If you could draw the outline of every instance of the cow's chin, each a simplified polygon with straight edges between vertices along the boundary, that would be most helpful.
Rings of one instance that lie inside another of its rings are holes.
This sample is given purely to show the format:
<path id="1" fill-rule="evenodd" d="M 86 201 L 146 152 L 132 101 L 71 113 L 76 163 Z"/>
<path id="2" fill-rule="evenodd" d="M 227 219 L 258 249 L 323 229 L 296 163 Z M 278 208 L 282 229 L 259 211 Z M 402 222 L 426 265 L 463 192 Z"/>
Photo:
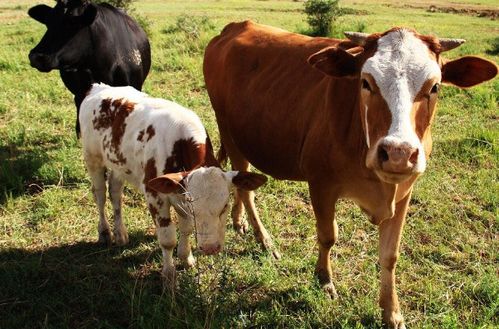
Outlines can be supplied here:
<path id="1" fill-rule="evenodd" d="M 33 65 L 32 63 L 32 67 L 33 67 L 39 71 L 43 73 L 47 73 L 53 70 L 53 68 L 49 66 L 41 65 Z"/>
<path id="2" fill-rule="evenodd" d="M 420 174 L 412 172 L 410 173 L 396 173 L 388 172 L 381 170 L 374 170 L 374 171 L 380 180 L 386 183 L 393 184 L 400 184 L 405 182 L 410 179 L 419 175 Z"/>

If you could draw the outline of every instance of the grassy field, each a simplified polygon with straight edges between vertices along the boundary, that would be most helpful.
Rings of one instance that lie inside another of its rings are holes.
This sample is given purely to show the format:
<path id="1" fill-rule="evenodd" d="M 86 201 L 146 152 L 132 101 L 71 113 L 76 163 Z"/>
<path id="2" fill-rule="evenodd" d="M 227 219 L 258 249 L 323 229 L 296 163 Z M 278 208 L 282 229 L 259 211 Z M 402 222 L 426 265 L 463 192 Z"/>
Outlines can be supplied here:
<path id="1" fill-rule="evenodd" d="M 314 221 L 306 184 L 271 180 L 257 194 L 257 202 L 263 220 L 283 255 L 282 260 L 275 261 L 257 246 L 251 234 L 240 236 L 229 230 L 225 254 L 215 257 L 199 257 L 197 268 L 179 273 L 179 288 L 171 295 L 163 288 L 160 276 L 161 256 L 143 197 L 129 188 L 125 191 L 124 214 L 131 242 L 127 247 L 104 248 L 96 244 L 98 215 L 83 164 L 80 145 L 74 134 L 75 110 L 71 94 L 65 89 L 57 72 L 43 74 L 30 67 L 27 55 L 44 33 L 45 27 L 27 17 L 26 10 L 37 1 L 15 0 L 0 3 L 0 216 L 0 328 L 260 328 L 380 328 L 381 320 L 378 305 L 377 230 L 353 203 L 342 201 L 337 210 L 340 238 L 332 253 L 338 299 L 330 300 L 322 292 L 313 274 L 317 251 Z M 499 326 L 499 214 L 498 210 L 499 116 L 498 105 L 499 83 L 497 79 L 470 90 L 443 87 L 437 118 L 433 128 L 434 150 L 427 172 L 417 183 L 402 242 L 398 273 L 399 294 L 402 310 L 409 328 L 495 328 Z M 153 54 L 152 69 L 144 88 L 151 95 L 170 99 L 193 109 L 199 114 L 218 146 L 217 128 L 204 85 L 201 68 L 204 46 L 227 22 L 248 19 L 298 32 L 307 30 L 301 1 L 171 1 L 147 0 L 137 2 L 135 12 L 148 22 Z M 492 44 L 499 34 L 499 22 L 488 18 L 428 12 L 423 8 L 413 8 L 410 1 L 342 1 L 341 5 L 354 10 L 338 20 L 333 35 L 340 35 L 341 30 L 383 31 L 398 25 L 413 27 L 422 33 L 468 39 L 466 44 L 446 55 L 452 58 L 467 54 L 477 54 L 499 62 L 499 57 Z M 499 9 L 496 1 L 434 1 L 443 6 L 461 5 Z"/>

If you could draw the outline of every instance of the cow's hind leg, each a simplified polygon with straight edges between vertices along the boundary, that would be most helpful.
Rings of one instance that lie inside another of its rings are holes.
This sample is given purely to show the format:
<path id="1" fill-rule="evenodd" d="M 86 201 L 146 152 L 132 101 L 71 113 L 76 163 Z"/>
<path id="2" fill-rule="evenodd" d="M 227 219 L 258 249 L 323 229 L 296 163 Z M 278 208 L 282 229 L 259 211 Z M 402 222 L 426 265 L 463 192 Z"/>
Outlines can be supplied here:
<path id="1" fill-rule="evenodd" d="M 127 230 L 123 222 L 122 217 L 122 196 L 124 181 L 119 178 L 111 171 L 108 178 L 108 184 L 109 194 L 113 209 L 114 225 L 114 231 L 115 243 L 118 245 L 126 245 L 129 240 Z"/>
<path id="2" fill-rule="evenodd" d="M 92 192 L 96 203 L 98 208 L 99 216 L 98 232 L 99 234 L 98 242 L 104 244 L 108 245 L 108 246 L 112 244 L 113 237 L 110 228 L 109 224 L 107 220 L 105 212 L 106 192 L 106 171 L 105 167 L 93 163 L 89 161 L 86 161 L 87 167 L 88 172 L 91 179 L 92 185 Z"/>
<path id="3" fill-rule="evenodd" d="M 272 253 L 273 257 L 277 259 L 280 259 L 280 254 L 273 245 L 272 239 L 261 221 L 256 208 L 254 200 L 255 199 L 255 195 L 254 191 L 249 191 L 238 188 L 236 190 L 235 202 L 242 202 L 242 203 L 246 209 L 248 219 L 253 229 L 256 240 L 261 244 L 264 249 Z M 231 157 L 231 160 L 234 170 L 243 171 L 249 171 L 250 165 L 248 161 L 242 158 L 235 157 Z M 233 211 L 241 211 L 242 207 L 236 204 L 236 205 Z"/>
<path id="4" fill-rule="evenodd" d="M 381 269 L 380 297 L 379 304 L 382 309 L 382 315 L 383 321 L 389 328 L 400 329 L 405 329 L 404 320 L 400 310 L 398 298 L 395 286 L 395 269 L 399 254 L 399 249 L 401 237 L 409 202 L 411 193 L 410 192 L 407 196 L 396 204 L 395 214 L 392 218 L 382 221 L 379 225 L 379 261 Z"/>
<path id="5" fill-rule="evenodd" d="M 335 204 L 339 196 L 330 185 L 323 183 L 309 183 L 309 187 L 313 208 L 316 218 L 316 226 L 318 239 L 319 251 L 318 259 L 316 267 L 316 274 L 323 289 L 332 297 L 336 297 L 337 295 L 332 279 L 332 272 L 330 258 L 330 250 L 337 240 L 338 236 L 338 228 L 336 220 L 334 216 L 335 208 Z"/>
<path id="6" fill-rule="evenodd" d="M 218 122 L 220 132 L 221 146 L 219 153 L 218 160 L 222 162 L 225 161 L 227 154 L 231 160 L 232 170 L 242 170 L 244 169 L 236 169 L 237 165 L 234 163 L 240 163 L 242 167 L 248 168 L 249 164 L 238 150 L 224 127 L 224 125 Z M 248 223 L 243 216 L 244 208 L 243 201 L 240 194 L 239 189 L 236 189 L 234 196 L 234 202 L 231 213 L 233 223 L 233 227 L 235 231 L 241 234 L 245 234 L 248 230 Z"/>
<path id="7" fill-rule="evenodd" d="M 253 191 L 247 191 L 236 187 L 234 202 L 234 205 L 232 210 L 232 214 L 234 229 L 241 233 L 245 233 L 247 230 L 247 223 L 243 218 L 243 209 L 246 208 L 247 216 L 252 227 L 257 240 L 265 250 L 270 251 L 276 260 L 280 258 L 280 253 L 274 248 L 272 240 L 269 234 L 263 225 L 256 209 L 254 201 L 255 195 Z M 232 140 L 228 135 L 222 124 L 219 123 L 221 141 L 231 161 L 232 167 L 233 170 L 244 171 L 250 171 L 250 166 L 249 161 L 244 157 L 234 144 Z"/>

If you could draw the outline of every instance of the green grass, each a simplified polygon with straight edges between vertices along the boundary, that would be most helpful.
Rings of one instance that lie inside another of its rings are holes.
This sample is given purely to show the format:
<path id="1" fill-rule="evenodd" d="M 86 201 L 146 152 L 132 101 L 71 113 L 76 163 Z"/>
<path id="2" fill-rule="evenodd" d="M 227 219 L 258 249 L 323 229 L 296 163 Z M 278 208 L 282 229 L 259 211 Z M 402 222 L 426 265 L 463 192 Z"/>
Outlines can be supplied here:
<path id="1" fill-rule="evenodd" d="M 283 255 L 282 260 L 277 262 L 259 248 L 251 235 L 239 236 L 228 230 L 226 253 L 216 257 L 199 257 L 197 269 L 179 271 L 179 286 L 172 297 L 163 287 L 160 276 L 161 256 L 143 198 L 136 192 L 126 188 L 124 214 L 131 242 L 127 247 L 104 248 L 96 244 L 98 214 L 90 193 L 79 144 L 74 132 L 75 110 L 71 94 L 64 87 L 57 72 L 42 74 L 30 67 L 27 55 L 43 34 L 45 28 L 27 17 L 26 11 L 33 1 L 16 0 L 0 6 L 0 107 L 0 328 L 245 328 L 249 327 L 284 328 L 381 328 L 381 316 L 377 305 L 379 268 L 377 264 L 377 230 L 352 202 L 341 201 L 337 210 L 340 238 L 332 253 L 334 278 L 340 299 L 330 301 L 322 292 L 313 274 L 317 252 L 314 219 L 306 184 L 271 180 L 257 193 L 257 202 L 263 220 Z M 499 326 L 499 300 L 498 257 L 499 253 L 498 112 L 499 79 L 467 91 L 444 86 L 433 131 L 434 149 L 427 172 L 417 183 L 403 238 L 397 278 L 402 309 L 409 328 L 493 328 Z M 201 68 L 204 46 L 227 22 L 248 19 L 300 32 L 307 28 L 300 1 L 138 1 L 136 12 L 149 20 L 153 55 L 152 70 L 145 84 L 145 91 L 155 96 L 171 99 L 195 110 L 201 118 L 218 146 L 217 128 L 204 85 Z M 375 1 L 342 1 L 340 5 L 357 10 L 339 19 L 335 34 L 361 26 L 368 32 L 384 31 L 395 25 L 415 27 L 419 32 L 466 39 L 468 43 L 446 55 L 452 58 L 467 54 L 477 54 L 499 62 L 498 53 L 489 53 L 499 30 L 499 22 L 485 18 L 428 12 L 424 9 L 404 7 L 408 2 L 386 1 L 391 7 Z M 472 5 L 495 5 L 494 1 L 465 1 Z"/>

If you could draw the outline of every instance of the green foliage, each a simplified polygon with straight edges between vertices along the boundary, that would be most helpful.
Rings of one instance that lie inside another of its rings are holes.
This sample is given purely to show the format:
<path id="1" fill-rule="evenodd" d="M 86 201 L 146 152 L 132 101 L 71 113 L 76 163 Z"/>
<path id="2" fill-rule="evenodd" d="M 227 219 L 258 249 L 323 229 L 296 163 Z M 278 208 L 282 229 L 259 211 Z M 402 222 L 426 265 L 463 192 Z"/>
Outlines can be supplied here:
<path id="1" fill-rule="evenodd" d="M 495 37 L 497 38 L 492 39 L 490 43 L 490 49 L 487 50 L 487 53 L 491 55 L 499 55 L 499 37 Z"/>
<path id="2" fill-rule="evenodd" d="M 207 16 L 196 17 L 194 16 L 184 14 L 177 17 L 174 25 L 170 25 L 162 31 L 167 34 L 171 34 L 180 32 L 184 34 L 187 38 L 195 40 L 195 39 L 199 39 L 202 32 L 212 30 L 214 29 L 214 25 Z"/>
<path id="3" fill-rule="evenodd" d="M 131 9 L 133 3 L 137 1 L 135 0 L 93 0 L 92 2 L 100 4 L 101 3 L 107 3 L 115 7 L 120 8 L 121 8 L 127 11 L 130 9 Z"/>
<path id="4" fill-rule="evenodd" d="M 93 0 L 94 3 L 107 3 L 115 7 L 121 8 L 127 12 L 127 14 L 134 18 L 137 22 L 143 29 L 150 38 L 152 34 L 151 31 L 151 21 L 145 16 L 138 13 L 133 5 L 137 0 Z"/>
<path id="5" fill-rule="evenodd" d="M 304 11 L 307 16 L 307 21 L 310 26 L 312 30 L 313 35 L 318 36 L 327 36 L 331 31 L 334 20 L 339 16 L 340 12 L 338 6 L 339 0 L 307 0 L 304 4 Z"/>

